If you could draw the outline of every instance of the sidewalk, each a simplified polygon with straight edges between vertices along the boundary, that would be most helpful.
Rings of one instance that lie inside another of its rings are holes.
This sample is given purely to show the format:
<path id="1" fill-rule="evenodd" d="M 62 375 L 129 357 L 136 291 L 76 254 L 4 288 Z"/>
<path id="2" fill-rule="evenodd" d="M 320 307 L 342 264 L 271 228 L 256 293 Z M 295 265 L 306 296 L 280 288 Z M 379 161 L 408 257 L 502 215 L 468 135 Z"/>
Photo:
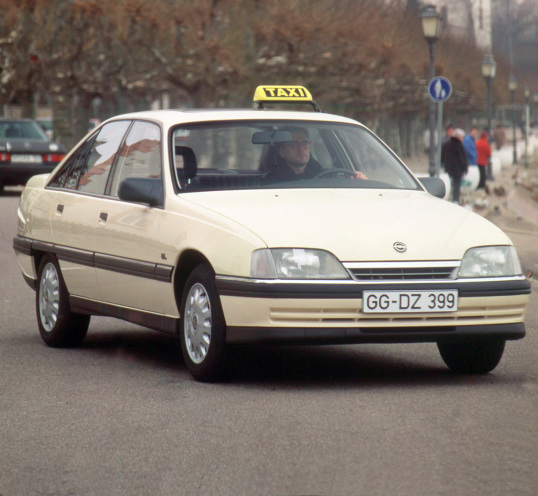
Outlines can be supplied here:
<path id="1" fill-rule="evenodd" d="M 491 194 L 487 197 L 490 203 L 485 209 L 484 216 L 496 223 L 502 223 L 501 227 L 507 230 L 522 229 L 526 231 L 538 233 L 538 157 L 534 156 L 528 167 L 520 164 L 513 165 L 508 168 L 503 168 L 494 181 L 489 183 Z M 480 195 L 476 195 L 479 202 L 475 201 L 473 210 L 480 210 Z M 496 219 L 501 216 L 504 219 Z"/>
<path id="2" fill-rule="evenodd" d="M 517 165 L 504 165 L 500 167 L 495 176 L 493 181 L 488 181 L 489 194 L 471 189 L 462 189 L 462 196 L 463 206 L 470 209 L 494 222 L 501 217 L 510 222 L 510 227 L 515 230 L 518 226 L 525 229 L 538 232 L 538 149 L 535 149 L 533 154 L 528 157 L 528 168 L 524 165 L 522 157 Z M 421 175 L 428 175 L 428 158 L 425 154 L 408 158 L 404 161 L 414 173 Z"/>

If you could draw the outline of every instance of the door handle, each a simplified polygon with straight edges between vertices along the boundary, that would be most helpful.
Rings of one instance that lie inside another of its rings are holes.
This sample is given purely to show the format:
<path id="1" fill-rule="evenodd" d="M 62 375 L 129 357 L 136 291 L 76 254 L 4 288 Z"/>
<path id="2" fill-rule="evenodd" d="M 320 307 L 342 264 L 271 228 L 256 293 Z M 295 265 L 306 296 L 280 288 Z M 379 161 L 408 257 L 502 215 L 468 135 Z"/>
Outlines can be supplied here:
<path id="1" fill-rule="evenodd" d="M 104 224 L 107 222 L 108 217 L 108 213 L 104 212 L 101 212 L 99 216 L 99 223 Z"/>
<path id="2" fill-rule="evenodd" d="M 56 211 L 57 215 L 59 215 L 63 214 L 64 209 L 64 205 L 62 204 L 58 204 L 57 207 Z"/>

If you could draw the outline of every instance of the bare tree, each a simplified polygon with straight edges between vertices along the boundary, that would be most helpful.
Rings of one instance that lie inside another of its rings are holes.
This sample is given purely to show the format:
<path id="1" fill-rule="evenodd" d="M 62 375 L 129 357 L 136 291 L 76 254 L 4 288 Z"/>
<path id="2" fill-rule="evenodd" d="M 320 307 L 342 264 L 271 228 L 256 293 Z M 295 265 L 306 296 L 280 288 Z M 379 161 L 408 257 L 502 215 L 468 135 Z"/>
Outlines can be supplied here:
<path id="1" fill-rule="evenodd" d="M 33 26 L 33 14 L 35 7 L 35 2 L 31 0 L 22 0 L 18 3 L 11 0 L 0 0 L 0 10 L 2 14 L 0 18 L 0 104 L 9 103 L 17 93 L 19 97 L 23 96 L 24 109 L 23 114 L 31 117 L 32 96 L 28 89 L 38 87 L 41 81 L 41 77 L 38 57 L 30 51 L 31 37 Z"/>
<path id="2" fill-rule="evenodd" d="M 159 30 L 153 42 L 143 47 L 152 55 L 152 59 L 164 74 L 165 80 L 175 87 L 189 104 L 196 105 L 217 106 L 222 99 L 229 99 L 233 90 L 233 82 L 239 79 L 245 63 L 245 29 L 248 37 L 248 29 L 245 12 L 249 10 L 248 0 L 201 0 L 194 2 L 183 0 L 168 2 L 162 0 L 154 5 L 157 7 L 172 3 L 175 8 L 165 11 L 165 15 L 160 18 Z"/>
<path id="3" fill-rule="evenodd" d="M 492 39 L 494 51 L 509 60 L 511 66 L 520 68 L 537 78 L 538 54 L 536 47 L 538 28 L 538 3 L 534 0 L 523 0 L 519 2 L 512 0 L 492 0 L 494 14 L 492 24 Z"/>
<path id="4" fill-rule="evenodd" d="M 15 95 L 20 100 L 32 101 L 34 94 L 46 92 L 52 103 L 56 133 L 69 146 L 85 134 L 93 103 L 99 98 L 102 117 L 130 110 L 146 108 L 164 93 L 170 94 L 174 105 L 213 106 L 234 106 L 247 104 L 257 84 L 303 84 L 309 87 L 321 105 L 328 110 L 359 118 L 375 128 L 391 121 L 401 127 L 402 123 L 420 119 L 427 111 L 425 91 L 428 74 L 428 51 L 422 35 L 414 0 L 199 0 L 117 0 L 105 3 L 100 0 L 0 0 L 0 103 L 8 103 Z M 446 113 L 478 110 L 483 107 L 484 87 L 479 68 L 483 54 L 468 40 L 453 40 L 446 32 L 438 42 L 435 73 L 450 77 L 455 90 L 445 109 Z M 535 0 L 523 0 L 521 6 L 536 12 Z M 470 8 L 476 0 L 454 0 Z M 509 97 L 503 93 L 497 92 L 496 101 Z M 499 79 L 505 69 L 499 59 Z"/>

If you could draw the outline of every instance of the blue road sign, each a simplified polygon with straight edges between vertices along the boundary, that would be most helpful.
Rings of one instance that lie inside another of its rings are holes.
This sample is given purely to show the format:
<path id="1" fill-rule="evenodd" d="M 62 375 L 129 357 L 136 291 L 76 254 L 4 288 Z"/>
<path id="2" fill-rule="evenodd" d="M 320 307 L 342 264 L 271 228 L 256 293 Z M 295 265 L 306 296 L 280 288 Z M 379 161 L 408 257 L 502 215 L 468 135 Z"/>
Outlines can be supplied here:
<path id="1" fill-rule="evenodd" d="M 452 87 L 450 81 L 446 78 L 438 76 L 440 77 L 434 77 L 430 82 L 428 88 L 429 95 L 431 99 L 435 102 L 441 103 L 446 101 L 451 95 L 452 91 Z"/>

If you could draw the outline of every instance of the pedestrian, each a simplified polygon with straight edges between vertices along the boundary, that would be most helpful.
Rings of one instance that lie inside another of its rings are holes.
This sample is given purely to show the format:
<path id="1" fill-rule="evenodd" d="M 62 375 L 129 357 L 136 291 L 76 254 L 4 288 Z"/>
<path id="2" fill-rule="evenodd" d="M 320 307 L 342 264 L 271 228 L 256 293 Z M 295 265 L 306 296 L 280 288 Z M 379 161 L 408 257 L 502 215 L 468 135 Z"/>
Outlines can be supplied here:
<path id="1" fill-rule="evenodd" d="M 491 147 L 489 143 L 489 135 L 487 131 L 483 131 L 480 135 L 479 139 L 476 141 L 477 157 L 477 163 L 479 171 L 480 176 L 479 183 L 476 190 L 483 189 L 488 193 L 488 189 L 486 183 L 486 178 L 487 166 L 491 158 L 492 152 Z"/>
<path id="2" fill-rule="evenodd" d="M 442 146 L 443 146 L 449 141 L 452 136 L 454 128 L 452 124 L 449 123 L 446 127 L 445 130 L 445 134 L 442 139 Z"/>
<path id="3" fill-rule="evenodd" d="M 284 132 L 288 132 L 290 136 L 290 140 L 284 143 L 280 143 L 276 151 L 276 155 L 269 166 L 269 171 L 265 178 L 266 183 L 285 182 L 294 180 L 309 179 L 313 179 L 324 170 L 321 164 L 312 156 L 311 151 L 312 142 L 310 139 L 308 129 L 300 127 L 289 127 L 281 129 Z M 359 179 L 368 179 L 361 171 L 349 171 L 349 177 Z"/>
<path id="4" fill-rule="evenodd" d="M 476 144 L 475 142 L 477 134 L 477 127 L 473 126 L 463 140 L 463 145 L 467 156 L 468 164 L 473 165 L 477 165 L 477 157 Z"/>
<path id="5" fill-rule="evenodd" d="M 468 162 L 466 153 L 462 142 L 466 132 L 459 128 L 454 130 L 452 136 L 442 149 L 442 156 L 441 158 L 447 172 L 451 179 L 452 185 L 452 201 L 458 203 L 460 202 L 460 195 L 462 178 L 468 172 Z"/>
<path id="6" fill-rule="evenodd" d="M 504 146 L 506 139 L 506 135 L 505 130 L 501 123 L 499 122 L 493 132 L 493 137 L 495 141 L 497 151 L 498 150 L 499 150 Z"/>

